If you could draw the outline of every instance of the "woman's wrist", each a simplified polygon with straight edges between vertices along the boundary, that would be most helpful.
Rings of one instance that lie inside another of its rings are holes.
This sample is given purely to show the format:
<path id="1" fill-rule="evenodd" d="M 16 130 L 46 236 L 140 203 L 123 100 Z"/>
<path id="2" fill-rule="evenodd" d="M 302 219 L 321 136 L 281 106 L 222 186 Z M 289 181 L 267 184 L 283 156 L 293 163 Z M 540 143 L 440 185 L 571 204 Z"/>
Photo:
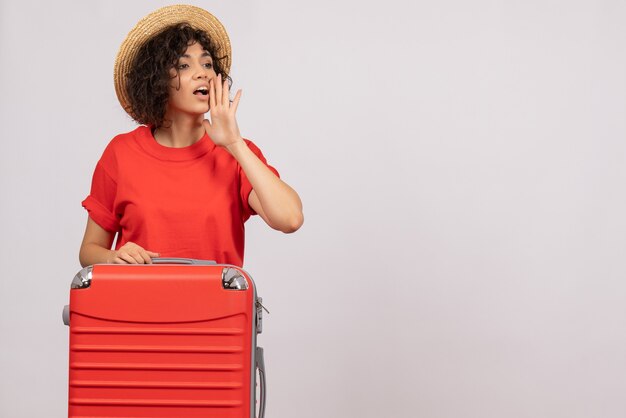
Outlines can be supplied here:
<path id="1" fill-rule="evenodd" d="M 225 147 L 228 152 L 234 157 L 237 159 L 238 156 L 248 148 L 247 144 L 245 142 L 242 137 L 239 137 L 239 139 L 230 144 Z"/>
<path id="2" fill-rule="evenodd" d="M 112 263 L 116 256 L 116 252 L 101 246 L 95 243 L 89 243 L 84 245 L 80 252 L 79 256 L 79 260 L 82 266 L 84 267 L 88 265 L 101 264 L 103 263 L 110 264 Z"/>
<path id="3" fill-rule="evenodd" d="M 116 259 L 117 254 L 118 253 L 114 250 L 107 250 L 105 263 L 108 264 L 113 264 L 115 257 Z"/>

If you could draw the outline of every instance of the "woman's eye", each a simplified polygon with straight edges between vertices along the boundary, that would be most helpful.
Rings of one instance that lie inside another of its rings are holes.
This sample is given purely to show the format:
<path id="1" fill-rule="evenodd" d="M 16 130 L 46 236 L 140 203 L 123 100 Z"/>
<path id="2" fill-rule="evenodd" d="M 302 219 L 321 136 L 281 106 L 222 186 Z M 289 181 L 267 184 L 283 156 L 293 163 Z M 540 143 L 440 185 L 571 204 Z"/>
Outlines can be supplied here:
<path id="1" fill-rule="evenodd" d="M 178 67 L 178 69 L 183 69 L 188 67 L 188 64 L 179 64 Z"/>
<path id="2" fill-rule="evenodd" d="M 208 63 L 204 64 L 206 68 L 211 69 L 209 68 L 213 68 L 213 67 L 212 63 Z"/>

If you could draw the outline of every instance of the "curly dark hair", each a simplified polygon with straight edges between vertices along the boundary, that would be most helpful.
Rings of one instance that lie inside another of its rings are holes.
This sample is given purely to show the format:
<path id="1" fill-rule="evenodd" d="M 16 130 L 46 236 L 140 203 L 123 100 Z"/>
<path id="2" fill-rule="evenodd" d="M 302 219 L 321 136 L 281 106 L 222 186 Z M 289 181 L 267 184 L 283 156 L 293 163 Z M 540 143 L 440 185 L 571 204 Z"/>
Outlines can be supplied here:
<path id="1" fill-rule="evenodd" d="M 219 46 L 214 44 L 205 32 L 194 28 L 186 23 L 180 23 L 166 28 L 153 37 L 140 48 L 126 76 L 126 90 L 129 100 L 129 112 L 138 123 L 152 126 L 156 128 L 163 126 L 165 122 L 165 114 L 168 97 L 168 84 L 171 79 L 170 70 L 174 68 L 178 76 L 177 64 L 187 47 L 197 42 L 210 53 L 216 74 L 221 74 L 223 79 L 227 79 L 231 86 L 232 80 L 225 72 L 223 62 L 227 57 L 220 55 Z"/>

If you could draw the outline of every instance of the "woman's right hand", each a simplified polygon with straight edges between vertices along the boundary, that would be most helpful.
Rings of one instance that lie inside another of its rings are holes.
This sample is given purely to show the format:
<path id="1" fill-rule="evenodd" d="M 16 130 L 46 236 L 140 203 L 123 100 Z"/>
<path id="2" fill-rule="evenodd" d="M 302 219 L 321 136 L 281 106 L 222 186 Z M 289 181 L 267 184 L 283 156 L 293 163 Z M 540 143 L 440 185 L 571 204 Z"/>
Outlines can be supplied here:
<path id="1" fill-rule="evenodd" d="M 116 264 L 152 264 L 152 257 L 159 257 L 161 254 L 146 250 L 140 246 L 132 242 L 127 242 L 117 250 L 112 252 L 114 253 L 111 263 Z"/>

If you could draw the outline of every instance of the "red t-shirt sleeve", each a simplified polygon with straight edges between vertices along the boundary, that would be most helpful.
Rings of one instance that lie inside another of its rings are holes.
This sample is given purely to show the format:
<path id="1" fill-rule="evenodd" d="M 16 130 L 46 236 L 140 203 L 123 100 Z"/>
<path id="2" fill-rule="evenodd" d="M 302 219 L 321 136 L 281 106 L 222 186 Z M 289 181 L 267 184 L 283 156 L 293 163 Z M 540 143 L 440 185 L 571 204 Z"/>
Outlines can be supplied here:
<path id="1" fill-rule="evenodd" d="M 243 207 L 243 221 L 247 220 L 250 216 L 258 214 L 249 206 L 248 197 L 253 188 L 242 168 L 239 165 L 240 187 L 240 195 Z M 245 140 L 248 146 L 259 159 L 278 177 L 280 177 L 280 175 L 276 169 L 268 164 L 260 149 L 251 141 Z"/>
<path id="2" fill-rule="evenodd" d="M 116 215 L 114 210 L 117 191 L 117 183 L 114 176 L 116 169 L 115 159 L 109 145 L 105 151 L 97 164 L 93 174 L 90 194 L 87 197 L 81 204 L 88 212 L 91 219 L 104 229 L 110 232 L 116 232 L 119 228 L 119 219 Z"/>

